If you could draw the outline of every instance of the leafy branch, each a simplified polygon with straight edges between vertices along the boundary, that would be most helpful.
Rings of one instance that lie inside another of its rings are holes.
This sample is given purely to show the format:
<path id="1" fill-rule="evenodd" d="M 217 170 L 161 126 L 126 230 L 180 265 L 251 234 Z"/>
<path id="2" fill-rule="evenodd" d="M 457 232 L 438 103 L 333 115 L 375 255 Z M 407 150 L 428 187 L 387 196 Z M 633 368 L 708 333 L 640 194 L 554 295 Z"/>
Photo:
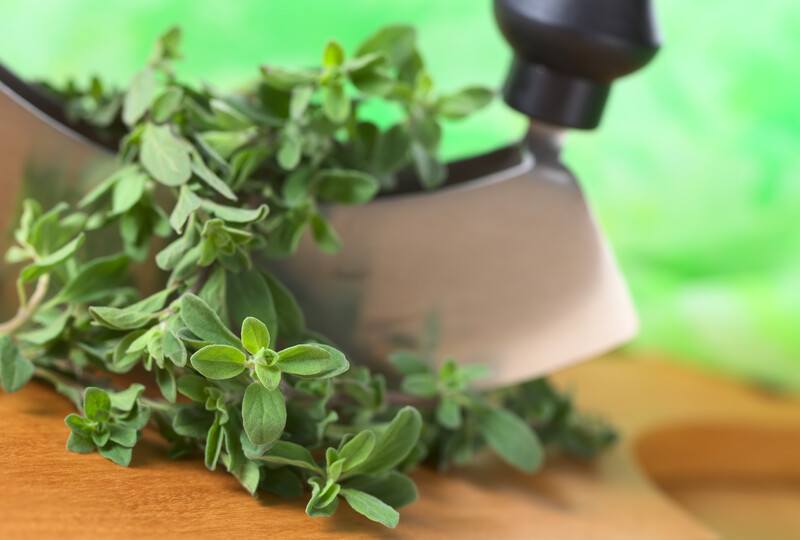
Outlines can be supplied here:
<path id="1" fill-rule="evenodd" d="M 265 65 L 249 89 L 233 95 L 188 85 L 177 79 L 172 65 L 179 56 L 179 32 L 174 28 L 162 36 L 151 59 L 125 90 L 108 89 L 97 78 L 85 89 L 73 83 L 57 91 L 69 113 L 120 138 L 117 169 L 73 206 L 62 204 L 46 211 L 35 201 L 26 201 L 7 262 L 22 265 L 18 282 L 20 309 L 15 317 L 0 326 L 0 383 L 13 393 L 35 376 L 49 382 L 79 408 L 64 420 L 70 431 L 67 448 L 79 453 L 96 451 L 115 463 L 128 466 L 143 429 L 150 424 L 170 443 L 172 457 L 202 454 L 209 470 L 223 465 L 251 494 L 261 490 L 289 497 L 308 493 L 307 512 L 310 516 L 331 516 L 342 500 L 368 518 L 394 528 L 400 519 L 397 509 L 416 499 L 416 487 L 405 473 L 426 460 L 445 466 L 462 463 L 486 446 L 516 468 L 532 473 L 543 464 L 546 444 L 588 458 L 612 443 L 615 435 L 604 423 L 575 412 L 570 401 L 543 380 L 492 392 L 477 391 L 473 384 L 486 370 L 448 360 L 437 370 L 428 346 L 392 355 L 396 373 L 375 373 L 350 361 L 342 351 L 306 327 L 304 315 L 291 292 L 268 271 L 270 259 L 291 256 L 306 231 L 324 251 L 337 252 L 342 241 L 325 217 L 324 204 L 361 204 L 398 186 L 398 173 L 411 167 L 425 188 L 435 188 L 444 181 L 445 169 L 437 159 L 442 119 L 461 119 L 489 103 L 493 92 L 476 87 L 438 95 L 418 53 L 413 29 L 396 25 L 375 33 L 349 57 L 336 41 L 326 45 L 319 68 L 296 69 Z M 134 262 L 153 262 L 164 274 L 163 289 L 143 298 L 130 281 Z M 127 374 L 158 389 L 161 399 L 145 397 L 145 385 L 136 382 L 123 389 L 114 387 L 111 375 Z M 393 121 L 379 125 L 369 114 L 375 102 L 396 111 Z M 111 249 L 107 238 L 116 230 L 120 242 Z M 35 281 L 34 293 L 27 299 L 27 286 Z"/>

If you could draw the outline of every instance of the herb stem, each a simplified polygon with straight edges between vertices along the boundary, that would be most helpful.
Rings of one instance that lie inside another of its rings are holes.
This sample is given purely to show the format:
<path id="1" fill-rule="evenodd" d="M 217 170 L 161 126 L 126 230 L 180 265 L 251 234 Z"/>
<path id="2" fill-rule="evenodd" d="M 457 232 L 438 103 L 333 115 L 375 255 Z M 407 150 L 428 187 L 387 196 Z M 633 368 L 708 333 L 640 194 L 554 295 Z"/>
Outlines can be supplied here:
<path id="1" fill-rule="evenodd" d="M 212 266 L 205 266 L 200 268 L 200 270 L 194 282 L 188 290 L 189 293 L 195 294 L 199 293 L 199 292 L 208 280 L 211 274 Z"/>
<path id="2" fill-rule="evenodd" d="M 50 282 L 50 278 L 49 274 L 44 274 L 38 279 L 33 293 L 27 303 L 21 304 L 16 314 L 10 319 L 0 325 L 0 335 L 9 335 L 14 333 L 28 321 L 36 312 L 47 293 Z"/>
<path id="3" fill-rule="evenodd" d="M 139 397 L 141 403 L 152 409 L 157 410 L 161 412 L 165 412 L 169 411 L 172 407 L 170 404 L 160 400 L 156 400 L 144 397 Z"/>
<path id="4" fill-rule="evenodd" d="M 73 383 L 68 381 L 55 371 L 38 365 L 34 368 L 34 376 L 38 378 L 46 381 L 53 385 L 56 391 L 69 399 L 75 405 L 78 410 L 82 410 L 82 398 L 81 398 L 83 387 L 82 385 Z"/>
<path id="5" fill-rule="evenodd" d="M 72 386 L 78 389 L 78 385 L 68 382 L 59 375 L 54 371 L 40 366 L 36 366 L 34 372 L 34 376 L 47 381 L 55 386 L 61 385 L 68 386 Z"/>

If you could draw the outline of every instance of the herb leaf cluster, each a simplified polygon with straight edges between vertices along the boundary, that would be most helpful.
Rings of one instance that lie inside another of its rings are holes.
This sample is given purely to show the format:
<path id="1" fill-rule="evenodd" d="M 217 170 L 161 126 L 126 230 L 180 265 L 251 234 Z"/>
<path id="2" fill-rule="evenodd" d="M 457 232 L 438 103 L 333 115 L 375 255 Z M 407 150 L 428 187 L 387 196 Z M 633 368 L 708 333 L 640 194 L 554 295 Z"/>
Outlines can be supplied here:
<path id="1" fill-rule="evenodd" d="M 121 136 L 116 170 L 73 205 L 63 203 L 45 211 L 35 200 L 25 201 L 7 262 L 21 265 L 18 281 L 19 311 L 0 327 L 0 384 L 13 393 L 36 375 L 73 401 L 78 411 L 66 417 L 69 451 L 94 452 L 127 467 L 145 426 L 152 426 L 171 444 L 171 457 L 202 455 L 207 468 L 225 467 L 248 492 L 266 491 L 287 497 L 306 496 L 309 516 L 331 516 L 342 501 L 369 519 L 394 528 L 400 519 L 397 509 L 416 500 L 416 486 L 406 473 L 426 460 L 443 467 L 468 461 L 485 446 L 525 473 L 540 468 L 547 445 L 589 458 L 614 440 L 607 425 L 574 412 L 570 401 L 543 380 L 489 393 L 473 388 L 486 369 L 449 360 L 436 369 L 428 337 L 419 351 L 400 351 L 390 358 L 397 371 L 388 377 L 350 361 L 343 352 L 310 329 L 292 293 L 269 272 L 269 260 L 292 255 L 306 231 L 324 251 L 337 252 L 342 241 L 325 216 L 325 204 L 361 204 L 397 187 L 399 172 L 412 168 L 424 188 L 435 188 L 445 180 L 445 168 L 437 158 L 442 120 L 465 118 L 491 101 L 493 92 L 476 86 L 443 96 L 435 91 L 409 27 L 393 26 L 373 34 L 350 56 L 333 40 L 324 49 L 319 67 L 305 69 L 263 66 L 256 82 L 234 95 L 188 85 L 177 78 L 172 65 L 179 56 L 180 32 L 173 28 L 159 39 L 153 56 L 125 90 L 109 89 L 95 78 L 86 89 L 72 83 L 57 92 L 72 117 Z M 140 263 L 154 263 L 164 277 L 161 289 L 142 298 L 131 276 Z M 394 120 L 379 125 L 368 113 L 375 102 L 396 112 Z M 118 389 L 119 378 L 151 381 Z M 119 238 L 116 249 L 109 249 L 109 233 Z"/>

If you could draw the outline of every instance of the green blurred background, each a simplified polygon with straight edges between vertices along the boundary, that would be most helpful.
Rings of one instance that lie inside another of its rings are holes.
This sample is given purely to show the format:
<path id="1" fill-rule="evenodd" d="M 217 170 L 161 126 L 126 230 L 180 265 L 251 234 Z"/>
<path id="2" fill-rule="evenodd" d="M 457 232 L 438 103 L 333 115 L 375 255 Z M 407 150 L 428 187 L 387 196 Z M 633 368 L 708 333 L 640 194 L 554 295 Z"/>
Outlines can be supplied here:
<path id="1" fill-rule="evenodd" d="M 763 0 L 757 4 L 724 0 L 655 0 L 666 45 L 650 68 L 616 85 L 600 131 L 570 135 L 565 158 L 579 176 L 629 279 L 643 322 L 641 335 L 631 347 L 658 351 L 776 387 L 800 389 L 800 103 L 800 3 L 796 0 Z M 183 27 L 185 57 L 179 70 L 185 77 L 230 89 L 254 77 L 259 63 L 313 64 L 327 39 L 333 36 L 351 50 L 359 40 L 381 25 L 400 22 L 416 24 L 431 72 L 444 91 L 470 82 L 500 86 L 510 57 L 494 26 L 490 0 L 274 0 L 198 1 L 133 0 L 109 2 L 94 0 L 1 0 L 0 60 L 25 77 L 63 80 L 70 75 L 82 79 L 96 73 L 122 85 L 147 57 L 156 35 L 174 23 Z M 499 103 L 469 122 L 448 126 L 445 149 L 446 158 L 474 154 L 515 140 L 524 128 L 524 121 Z"/>

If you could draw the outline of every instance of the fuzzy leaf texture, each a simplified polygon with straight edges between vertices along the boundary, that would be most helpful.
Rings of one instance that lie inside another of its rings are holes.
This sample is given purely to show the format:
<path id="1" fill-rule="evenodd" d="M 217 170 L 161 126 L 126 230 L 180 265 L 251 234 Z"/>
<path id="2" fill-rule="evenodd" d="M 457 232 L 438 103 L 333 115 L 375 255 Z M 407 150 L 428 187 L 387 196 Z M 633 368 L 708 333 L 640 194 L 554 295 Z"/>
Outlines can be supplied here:
<path id="1" fill-rule="evenodd" d="M 169 445 L 169 457 L 202 456 L 207 469 L 228 471 L 251 494 L 263 489 L 284 496 L 305 496 L 309 516 L 330 516 L 344 503 L 366 518 L 393 528 L 401 521 L 398 509 L 417 499 L 417 489 L 406 472 L 423 463 L 445 467 L 464 463 L 485 448 L 524 472 L 540 467 L 546 446 L 585 460 L 612 443 L 616 435 L 603 421 L 576 411 L 570 399 L 542 380 L 488 393 L 472 387 L 482 370 L 449 359 L 434 369 L 435 331 L 423 331 L 418 347 L 391 355 L 400 377 L 372 373 L 362 362 L 379 360 L 351 358 L 308 325 L 298 298 L 270 270 L 274 260 L 293 256 L 305 237 L 329 254 L 346 248 L 347 240 L 336 231 L 336 205 L 368 204 L 382 192 L 390 193 L 415 172 L 421 189 L 432 189 L 446 182 L 446 168 L 438 158 L 443 122 L 465 118 L 488 104 L 495 93 L 479 86 L 439 94 L 418 49 L 415 30 L 407 25 L 379 29 L 352 51 L 331 40 L 320 54 L 318 67 L 262 66 L 250 86 L 230 93 L 180 80 L 174 65 L 180 57 L 180 30 L 173 28 L 160 37 L 150 58 L 125 89 L 114 89 L 98 79 L 51 88 L 70 117 L 92 124 L 119 147 L 116 169 L 89 190 L 75 208 L 64 202 L 49 209 L 26 199 L 6 262 L 20 265 L 17 315 L 0 326 L 0 384 L 5 392 L 15 392 L 37 376 L 73 402 L 77 411 L 65 418 L 66 449 L 79 454 L 95 452 L 117 465 L 129 466 L 145 428 L 159 433 Z M 362 105 L 370 99 L 398 113 L 393 120 L 377 125 Z M 148 272 L 148 293 L 141 294 L 131 273 L 132 262 L 161 272 Z"/>

